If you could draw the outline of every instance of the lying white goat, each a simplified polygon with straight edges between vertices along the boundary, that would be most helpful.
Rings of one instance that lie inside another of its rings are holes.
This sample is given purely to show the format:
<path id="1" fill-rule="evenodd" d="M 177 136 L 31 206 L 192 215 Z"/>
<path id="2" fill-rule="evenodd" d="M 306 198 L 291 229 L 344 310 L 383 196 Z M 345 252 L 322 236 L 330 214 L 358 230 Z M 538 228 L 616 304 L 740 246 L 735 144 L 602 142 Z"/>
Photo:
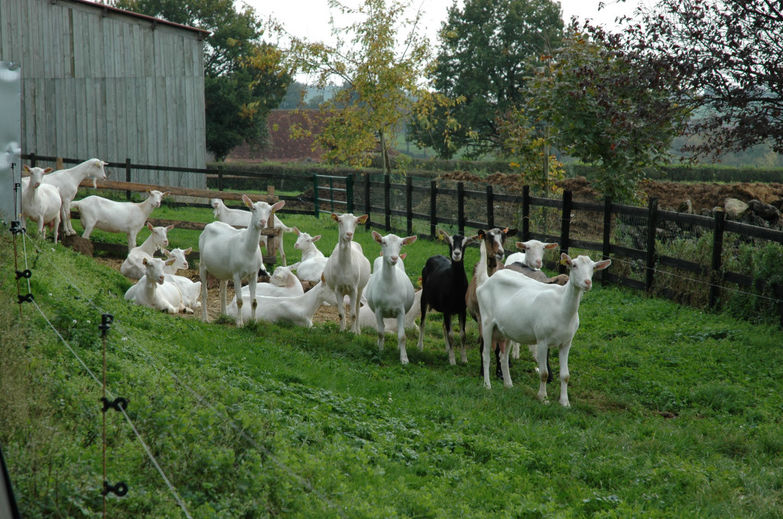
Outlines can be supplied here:
<path id="1" fill-rule="evenodd" d="M 94 227 L 109 232 L 118 232 L 127 233 L 129 253 L 136 245 L 136 239 L 137 235 L 154 209 L 160 207 L 161 200 L 170 193 L 151 190 L 145 200 L 139 203 L 127 202 L 118 202 L 94 195 L 85 198 L 71 203 L 71 208 L 79 210 L 81 222 L 84 228 L 83 238 L 88 239 Z"/>
<path id="2" fill-rule="evenodd" d="M 301 283 L 291 270 L 291 267 L 282 266 L 278 266 L 274 271 L 268 283 L 258 283 L 256 287 L 256 302 L 260 305 L 261 297 L 292 297 L 304 294 L 304 290 Z M 251 320 L 250 310 L 251 302 L 248 286 L 243 286 L 240 292 L 243 300 L 243 321 Z M 238 313 L 237 296 L 235 296 L 227 306 L 227 315 L 237 318 Z M 256 317 L 264 321 L 263 310 L 259 309 Z"/>
<path id="3" fill-rule="evenodd" d="M 167 256 L 164 268 L 165 279 L 176 284 L 182 294 L 183 302 L 187 310 L 191 310 L 194 312 L 201 307 L 200 296 L 201 286 L 201 282 L 194 282 L 190 278 L 176 274 L 178 270 L 190 268 L 185 255 L 192 253 L 192 247 L 186 249 L 176 248 L 170 251 L 165 249 L 162 252 Z M 173 259 L 173 264 L 168 261 Z"/>
<path id="4" fill-rule="evenodd" d="M 24 164 L 24 169 L 31 174 L 26 186 L 22 185 L 22 215 L 36 222 L 39 237 L 45 240 L 45 226 L 49 225 L 53 228 L 54 243 L 58 243 L 58 229 L 60 221 L 61 200 L 59 193 L 55 187 L 44 183 L 45 173 L 50 172 L 51 168 L 44 169 L 37 167 L 31 168 Z"/>
<path id="5" fill-rule="evenodd" d="M 333 298 L 333 294 L 322 279 L 313 288 L 301 295 L 289 297 L 261 296 L 255 297 L 260 307 L 256 317 L 262 321 L 275 323 L 286 322 L 305 327 L 312 327 L 312 319 L 314 314 L 321 305 Z"/>
<path id="6" fill-rule="evenodd" d="M 321 235 L 312 236 L 305 232 L 300 231 L 297 227 L 293 227 L 293 232 L 298 236 L 293 248 L 300 250 L 302 254 L 301 261 L 291 266 L 296 270 L 296 274 L 299 279 L 306 282 L 316 283 L 320 280 L 328 259 L 317 247 L 314 243 L 321 239 Z"/>
<path id="7" fill-rule="evenodd" d="M 184 305 L 182 294 L 176 284 L 165 280 L 164 269 L 164 261 L 158 258 L 146 259 L 142 260 L 145 268 L 145 275 L 125 292 L 124 298 L 129 301 L 173 314 L 183 311 L 193 313 Z"/>
<path id="8" fill-rule="evenodd" d="M 226 223 L 217 221 L 207 224 L 199 237 L 199 246 L 200 254 L 199 269 L 202 286 L 202 320 L 207 322 L 207 275 L 211 274 L 220 281 L 220 309 L 222 314 L 226 314 L 226 292 L 228 280 L 232 279 L 235 292 L 240 292 L 242 279 L 249 279 L 249 294 L 252 308 L 251 317 L 255 319 L 257 304 L 255 298 L 259 270 L 262 268 L 262 257 L 259 245 L 260 233 L 273 213 L 284 206 L 285 201 L 280 201 L 271 206 L 264 201 L 254 202 L 243 193 L 242 200 L 251 211 L 251 222 L 247 228 L 239 230 Z M 237 298 L 239 308 L 237 326 L 242 326 L 243 322 L 241 309 L 243 298 Z"/>
<path id="9" fill-rule="evenodd" d="M 373 238 L 381 245 L 382 257 L 377 264 L 381 267 L 375 269 L 367 285 L 366 295 L 368 305 L 375 314 L 378 337 L 378 347 L 382 350 L 384 346 L 385 332 L 384 318 L 397 318 L 397 328 L 398 346 L 400 353 L 400 360 L 403 365 L 409 363 L 406 348 L 405 325 L 405 315 L 411 309 L 414 299 L 414 291 L 412 283 L 403 269 L 398 268 L 396 264 L 400 261 L 400 251 L 402 246 L 413 243 L 418 238 L 414 235 L 402 238 L 394 234 L 383 236 L 373 230 Z"/>
<path id="10" fill-rule="evenodd" d="M 546 385 L 548 374 L 546 361 L 549 348 L 559 348 L 561 393 L 559 401 L 561 405 L 569 407 L 567 388 L 570 375 L 568 368 L 568 354 L 575 334 L 579 326 L 578 309 L 583 293 L 591 289 L 593 271 L 605 269 L 611 264 L 611 260 L 594 261 L 586 256 L 579 256 L 573 260 L 563 252 L 560 259 L 570 270 L 569 282 L 565 285 L 543 284 L 519 273 L 508 269 L 499 270 L 477 289 L 484 344 L 490 344 L 493 339 L 508 339 L 524 344 L 535 344 L 540 381 L 538 397 L 542 402 L 547 400 Z M 501 366 L 505 387 L 512 387 L 508 366 L 508 348 L 501 350 Z M 489 348 L 483 350 L 483 367 L 484 383 L 487 388 L 491 387 L 489 372 Z"/>
<path id="11" fill-rule="evenodd" d="M 120 272 L 127 277 L 134 279 L 140 279 L 145 273 L 144 259 L 151 259 L 155 252 L 168 246 L 167 232 L 173 229 L 174 225 L 154 227 L 148 221 L 146 225 L 149 230 L 150 234 L 141 245 L 133 248 L 123 262 L 120 268 Z"/>
<path id="12" fill-rule="evenodd" d="M 186 256 L 192 252 L 192 246 L 186 249 L 176 248 L 171 250 L 163 249 L 162 252 L 167 256 L 167 260 L 173 258 L 175 261 L 171 264 L 166 264 L 164 271 L 167 274 L 175 274 L 180 270 L 185 270 L 189 268 L 189 264 L 186 258 Z"/>
<path id="13" fill-rule="evenodd" d="M 213 208 L 214 216 L 217 220 L 238 228 L 243 228 L 248 227 L 250 220 L 250 212 L 245 210 L 229 208 L 224 203 L 222 199 L 218 198 L 213 198 L 210 203 Z M 286 263 L 286 258 L 283 241 L 283 232 L 294 232 L 294 228 L 288 227 L 281 221 L 277 215 L 274 215 L 273 223 L 273 227 L 280 230 L 280 239 L 278 245 L 281 258 L 281 262 L 285 267 Z M 262 234 L 261 241 L 266 247 L 268 237 Z"/>
<path id="14" fill-rule="evenodd" d="M 61 218 L 65 235 L 67 236 L 76 234 L 71 222 L 70 215 L 70 205 L 76 195 L 81 182 L 86 179 L 93 179 L 93 187 L 97 188 L 97 180 L 103 180 L 107 177 L 104 168 L 108 163 L 96 158 L 91 158 L 71 168 L 56 171 L 46 176 L 44 182 L 55 186 L 59 192 L 62 201 Z"/>

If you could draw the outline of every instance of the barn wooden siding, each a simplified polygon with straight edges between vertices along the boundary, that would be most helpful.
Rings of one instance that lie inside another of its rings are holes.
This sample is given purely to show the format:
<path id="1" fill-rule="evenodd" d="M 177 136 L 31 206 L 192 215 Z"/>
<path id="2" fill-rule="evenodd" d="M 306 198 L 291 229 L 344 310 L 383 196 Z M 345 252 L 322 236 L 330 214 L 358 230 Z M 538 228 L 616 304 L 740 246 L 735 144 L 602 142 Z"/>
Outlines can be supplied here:
<path id="1" fill-rule="evenodd" d="M 135 164 L 204 168 L 206 161 L 202 40 L 206 32 L 126 12 L 82 0 L 0 0 L 0 59 L 20 63 L 22 68 L 22 153 L 85 159 L 95 157 L 112 162 L 124 162 L 127 157 Z M 197 188 L 205 186 L 205 176 L 182 173 L 133 170 L 132 181 Z M 111 176 L 124 176 L 124 171 L 110 171 Z"/>

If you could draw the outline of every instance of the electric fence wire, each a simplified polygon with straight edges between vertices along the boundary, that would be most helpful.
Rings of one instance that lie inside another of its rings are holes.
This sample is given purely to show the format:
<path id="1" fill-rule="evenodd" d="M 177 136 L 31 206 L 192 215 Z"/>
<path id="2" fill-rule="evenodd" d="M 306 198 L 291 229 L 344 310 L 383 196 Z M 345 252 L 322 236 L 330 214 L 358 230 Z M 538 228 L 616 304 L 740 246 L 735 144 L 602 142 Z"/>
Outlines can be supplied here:
<path id="1" fill-rule="evenodd" d="M 228 424 L 246 441 L 259 451 L 264 453 L 270 461 L 306 490 L 314 495 L 333 509 L 342 517 L 347 517 L 344 510 L 325 495 L 319 491 L 308 481 L 280 460 L 267 448 L 261 445 L 240 426 L 233 417 L 218 408 L 199 392 L 195 389 L 158 358 L 154 356 L 141 344 L 133 338 L 129 331 L 115 321 L 113 327 L 119 332 L 128 337 L 134 346 L 143 353 L 149 362 L 160 367 L 181 387 L 191 394 L 191 396 L 203 406 L 222 418 L 227 420 Z M 64 281 L 79 293 L 80 297 L 101 314 L 106 313 L 101 308 L 67 277 L 63 276 Z"/>
<path id="2" fill-rule="evenodd" d="M 139 432 L 126 412 L 124 408 L 120 407 L 121 411 L 137 439 L 144 449 L 147 455 L 163 479 L 173 496 L 187 518 L 192 519 L 185 504 L 159 464 Z M 33 298 L 31 301 L 38 312 L 55 334 L 81 365 L 87 373 L 96 383 L 99 387 L 103 387 L 103 384 L 95 374 L 50 321 L 36 301 Z M 25 265 L 27 265 L 26 247 L 23 246 Z M 107 393 L 113 398 L 114 396 L 111 391 L 107 389 Z M 35 248 L 40 251 L 34 244 L 30 244 Z M 28 278 L 28 290 L 30 286 L 30 282 Z M 26 233 L 22 233 L 26 240 Z"/>

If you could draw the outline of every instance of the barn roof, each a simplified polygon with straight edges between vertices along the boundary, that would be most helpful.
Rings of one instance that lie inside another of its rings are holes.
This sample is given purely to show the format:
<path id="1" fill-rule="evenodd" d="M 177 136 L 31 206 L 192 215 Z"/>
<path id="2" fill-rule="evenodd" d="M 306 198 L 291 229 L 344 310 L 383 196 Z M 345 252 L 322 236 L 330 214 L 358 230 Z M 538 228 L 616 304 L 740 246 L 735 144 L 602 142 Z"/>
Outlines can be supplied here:
<path id="1" fill-rule="evenodd" d="M 134 12 L 121 9 L 93 1 L 89 0 L 59 0 L 90 6 L 104 11 L 104 13 L 115 13 L 121 15 L 128 16 L 148 21 L 154 25 L 159 24 L 173 27 L 198 33 L 202 38 L 207 36 L 211 33 L 206 30 L 185 25 L 179 24 L 162 19 Z"/>

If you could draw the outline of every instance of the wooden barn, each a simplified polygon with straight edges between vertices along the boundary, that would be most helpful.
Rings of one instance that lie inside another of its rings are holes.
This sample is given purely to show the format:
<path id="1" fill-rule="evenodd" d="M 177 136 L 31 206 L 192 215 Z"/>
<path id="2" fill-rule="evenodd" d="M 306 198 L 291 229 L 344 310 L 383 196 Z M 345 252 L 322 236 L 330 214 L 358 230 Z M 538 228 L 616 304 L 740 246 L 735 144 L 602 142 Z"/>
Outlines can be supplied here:
<path id="1" fill-rule="evenodd" d="M 133 164 L 204 168 L 206 160 L 203 64 L 203 40 L 208 33 L 200 29 L 184 26 L 85 0 L 0 0 L 0 60 L 19 63 L 22 71 L 22 153 L 80 159 L 95 157 L 111 162 L 123 162 L 129 158 Z M 204 187 L 204 175 L 169 172 L 133 170 L 132 181 L 187 187 Z"/>

